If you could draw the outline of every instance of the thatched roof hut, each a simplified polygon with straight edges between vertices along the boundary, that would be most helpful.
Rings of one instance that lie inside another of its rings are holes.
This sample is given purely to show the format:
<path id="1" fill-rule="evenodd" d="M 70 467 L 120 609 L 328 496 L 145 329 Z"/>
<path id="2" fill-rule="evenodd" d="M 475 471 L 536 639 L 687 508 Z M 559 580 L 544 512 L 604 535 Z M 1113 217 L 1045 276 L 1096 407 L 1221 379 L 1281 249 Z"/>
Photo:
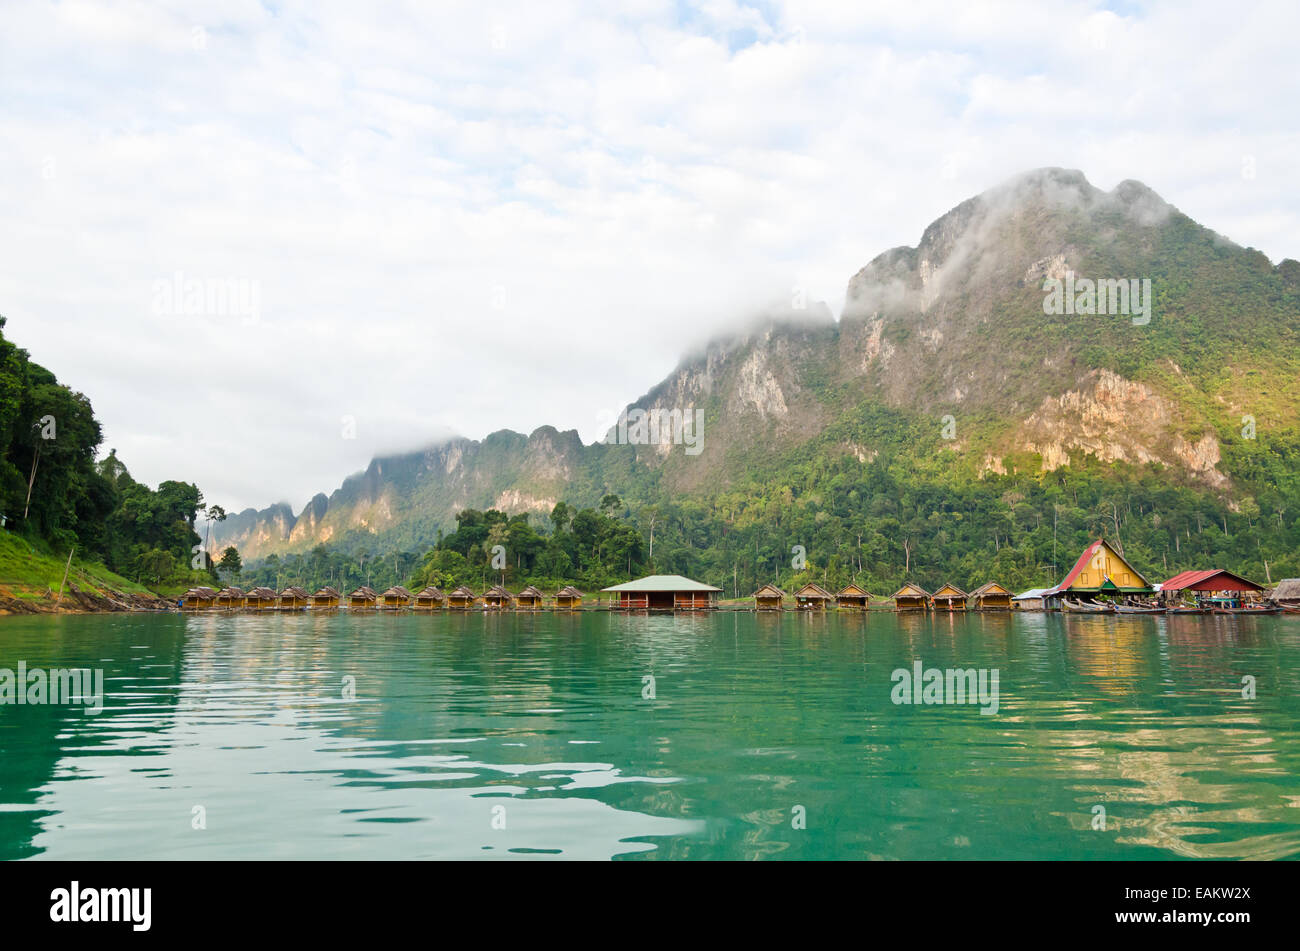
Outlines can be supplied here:
<path id="1" fill-rule="evenodd" d="M 581 591 L 572 586 L 565 586 L 555 595 L 555 605 L 557 608 L 570 609 L 575 609 L 579 607 L 584 596 Z"/>
<path id="2" fill-rule="evenodd" d="M 1300 604 L 1300 577 L 1280 580 L 1270 594 L 1271 600 L 1281 603 L 1292 604 Z"/>
<path id="3" fill-rule="evenodd" d="M 429 609 L 440 608 L 446 604 L 447 596 L 441 589 L 433 585 L 429 585 L 418 593 L 415 597 L 415 608 L 420 609 Z"/>
<path id="4" fill-rule="evenodd" d="M 835 597 L 814 582 L 808 582 L 794 592 L 796 606 L 801 609 L 810 610 L 824 610 L 835 601 Z"/>
<path id="5" fill-rule="evenodd" d="M 996 582 L 988 582 L 971 593 L 970 604 L 976 610 L 1012 610 L 1012 595 L 1010 591 Z"/>
<path id="6" fill-rule="evenodd" d="M 187 590 L 181 598 L 182 610 L 202 610 L 212 606 L 217 596 L 215 589 L 207 586 L 198 586 Z"/>
<path id="7" fill-rule="evenodd" d="M 412 593 L 402 585 L 394 585 L 385 591 L 381 597 L 383 607 L 389 609 L 406 607 L 410 605 L 413 598 Z"/>
<path id="8" fill-rule="evenodd" d="M 349 606 L 355 608 L 372 608 L 376 606 L 379 598 L 378 593 L 368 586 L 363 585 L 352 592 L 349 596 Z"/>
<path id="9" fill-rule="evenodd" d="M 762 611 L 774 610 L 778 611 L 783 609 L 783 601 L 786 596 L 786 592 L 774 584 L 768 583 L 760 587 L 752 596 L 755 600 L 757 610 Z"/>
<path id="10" fill-rule="evenodd" d="M 216 606 L 225 608 L 242 607 L 245 602 L 245 594 L 242 589 L 234 586 L 231 586 L 224 589 L 217 594 L 214 600 Z"/>
<path id="11" fill-rule="evenodd" d="M 287 586 L 278 595 L 278 606 L 283 609 L 294 609 L 306 607 L 310 601 L 310 596 L 306 590 L 297 586 Z"/>
<path id="12" fill-rule="evenodd" d="M 927 610 L 930 602 L 930 594 L 916 584 L 908 582 L 892 596 L 895 606 L 895 610 L 900 611 Z"/>
<path id="13" fill-rule="evenodd" d="M 872 596 L 868 591 L 855 583 L 850 583 L 837 593 L 836 598 L 837 607 L 841 608 L 865 610 Z"/>
<path id="14" fill-rule="evenodd" d="M 538 609 L 543 606 L 544 594 L 534 586 L 530 585 L 519 593 L 517 600 L 519 608 L 532 609 Z"/>
<path id="15" fill-rule="evenodd" d="M 946 583 L 931 595 L 931 602 L 936 610 L 945 610 L 950 612 L 965 611 L 969 594 L 951 583 Z"/>
<path id="16" fill-rule="evenodd" d="M 450 593 L 447 600 L 449 607 L 457 609 L 467 609 L 471 607 L 476 599 L 476 595 L 471 589 L 466 586 L 460 586 Z"/>
<path id="17" fill-rule="evenodd" d="M 313 607 L 337 607 L 341 596 L 339 591 L 331 586 L 324 586 L 311 596 L 311 603 Z"/>
<path id="18" fill-rule="evenodd" d="M 515 600 L 515 596 L 502 585 L 495 585 L 484 592 L 482 598 L 486 606 L 490 608 L 501 608 L 510 607 Z"/>

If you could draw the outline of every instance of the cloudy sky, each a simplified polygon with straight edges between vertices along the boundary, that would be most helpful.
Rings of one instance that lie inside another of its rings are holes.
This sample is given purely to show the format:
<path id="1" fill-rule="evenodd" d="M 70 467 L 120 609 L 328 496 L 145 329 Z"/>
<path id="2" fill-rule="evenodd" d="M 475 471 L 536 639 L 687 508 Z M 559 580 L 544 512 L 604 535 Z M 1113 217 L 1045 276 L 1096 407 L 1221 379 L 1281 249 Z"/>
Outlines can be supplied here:
<path id="1" fill-rule="evenodd" d="M 420 447 L 451 431 L 477 438 L 502 427 L 526 432 L 547 423 L 597 439 L 618 409 L 660 380 L 688 347 L 797 289 L 839 311 L 848 277 L 884 248 L 917 242 L 925 225 L 957 203 L 1024 169 L 1048 165 L 1079 168 L 1102 189 L 1135 177 L 1204 224 L 1277 260 L 1300 255 L 1300 150 L 1296 4 L 1233 4 L 706 2 L 591 3 L 95 2 L 0 4 L 0 305 L 8 336 L 94 401 L 107 439 L 139 480 L 186 479 L 231 510 L 330 491 L 377 452 Z"/>

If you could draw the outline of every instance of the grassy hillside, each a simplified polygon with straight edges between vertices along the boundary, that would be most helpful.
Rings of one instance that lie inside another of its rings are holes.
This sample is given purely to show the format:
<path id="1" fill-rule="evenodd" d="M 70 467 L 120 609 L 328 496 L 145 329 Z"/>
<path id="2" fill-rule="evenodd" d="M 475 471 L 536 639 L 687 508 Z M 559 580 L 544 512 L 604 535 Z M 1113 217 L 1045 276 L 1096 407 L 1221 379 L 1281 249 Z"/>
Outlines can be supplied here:
<path id="1" fill-rule="evenodd" d="M 8 531 L 0 531 L 0 611 L 6 613 L 50 610 L 57 597 L 67 564 L 66 555 L 59 555 L 40 542 L 34 544 Z M 108 570 L 97 562 L 78 559 L 73 557 L 61 609 L 72 610 L 86 607 L 71 595 L 71 585 L 92 596 L 119 600 L 118 595 L 132 596 L 132 600 L 153 598 L 153 592 Z"/>

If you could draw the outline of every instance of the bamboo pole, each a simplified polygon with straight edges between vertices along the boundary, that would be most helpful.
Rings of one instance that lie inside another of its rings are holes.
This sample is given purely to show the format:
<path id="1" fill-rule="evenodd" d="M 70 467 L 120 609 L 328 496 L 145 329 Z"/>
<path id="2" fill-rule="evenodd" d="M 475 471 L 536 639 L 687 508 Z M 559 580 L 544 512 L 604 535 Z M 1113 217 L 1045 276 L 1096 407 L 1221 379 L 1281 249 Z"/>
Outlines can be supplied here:
<path id="1" fill-rule="evenodd" d="M 75 551 L 75 544 L 70 551 L 67 564 L 65 567 L 65 573 L 61 582 L 58 597 L 56 601 L 56 607 L 60 606 L 64 586 L 66 584 L 73 554 Z"/>

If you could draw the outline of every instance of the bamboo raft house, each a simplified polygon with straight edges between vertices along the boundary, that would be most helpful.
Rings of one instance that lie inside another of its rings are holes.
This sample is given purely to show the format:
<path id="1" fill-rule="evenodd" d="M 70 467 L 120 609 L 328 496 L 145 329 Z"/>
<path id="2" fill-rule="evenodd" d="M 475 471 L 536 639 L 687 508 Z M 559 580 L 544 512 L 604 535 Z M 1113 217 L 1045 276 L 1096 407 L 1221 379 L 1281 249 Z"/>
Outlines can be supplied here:
<path id="1" fill-rule="evenodd" d="M 785 591 L 774 584 L 768 583 L 759 588 L 752 596 L 755 600 L 756 610 L 761 611 L 783 611 L 783 602 L 786 595 Z"/>
<path id="2" fill-rule="evenodd" d="M 349 608 L 362 610 L 375 608 L 378 602 L 379 596 L 373 589 L 368 586 L 363 585 L 352 592 L 349 596 Z"/>
<path id="3" fill-rule="evenodd" d="M 324 586 L 311 596 L 311 606 L 318 609 L 329 608 L 337 608 L 340 603 L 341 596 L 339 591 L 331 586 Z"/>
<path id="4" fill-rule="evenodd" d="M 311 597 L 303 588 L 296 586 L 290 586 L 283 589 L 278 596 L 278 605 L 281 610 L 298 610 L 306 608 L 311 601 Z"/>
<path id="5" fill-rule="evenodd" d="M 214 602 L 214 606 L 221 609 L 230 609 L 243 607 L 245 604 L 245 595 L 242 589 L 232 586 L 224 589 L 216 595 Z"/>
<path id="6" fill-rule="evenodd" d="M 850 583 L 836 594 L 836 603 L 838 608 L 861 610 L 867 610 L 872 595 L 856 583 Z"/>
<path id="7" fill-rule="evenodd" d="M 412 593 L 402 585 L 394 585 L 385 591 L 380 597 L 380 607 L 387 610 L 393 610 L 410 607 L 413 597 Z"/>
<path id="8" fill-rule="evenodd" d="M 449 608 L 456 610 L 469 610 L 473 606 L 476 596 L 472 590 L 465 586 L 460 586 L 449 594 L 447 598 L 447 604 Z"/>
<path id="9" fill-rule="evenodd" d="M 263 586 L 258 586 L 246 593 L 244 606 L 249 609 L 260 610 L 273 609 L 279 607 L 279 595 L 274 589 Z"/>
<path id="10" fill-rule="evenodd" d="M 418 593 L 415 597 L 415 609 L 420 610 L 433 610 L 445 607 L 447 602 L 447 595 L 440 589 L 433 585 L 429 585 Z"/>
<path id="11" fill-rule="evenodd" d="M 482 599 L 486 608 L 497 610 L 507 609 L 514 605 L 515 597 L 508 589 L 501 585 L 495 585 L 485 591 Z"/>
<path id="12" fill-rule="evenodd" d="M 566 586 L 557 593 L 554 600 L 555 609 L 568 610 L 575 610 L 580 607 L 584 596 L 582 592 L 572 586 Z"/>
<path id="13" fill-rule="evenodd" d="M 896 611 L 924 611 L 928 609 L 930 602 L 930 594 L 919 586 L 909 582 L 892 595 Z"/>
<path id="14" fill-rule="evenodd" d="M 996 582 L 988 582 L 975 590 L 970 597 L 970 603 L 974 610 L 981 611 L 1010 611 L 1012 607 L 1012 596 L 1010 591 Z"/>
<path id="15" fill-rule="evenodd" d="M 605 588 L 601 590 L 616 595 L 618 599 L 611 604 L 611 608 L 619 610 L 704 610 L 716 608 L 718 595 L 721 589 L 678 575 L 653 575 Z"/>
<path id="16" fill-rule="evenodd" d="M 793 593 L 798 610 L 824 611 L 835 602 L 835 597 L 815 583 L 808 582 Z"/>
<path id="17" fill-rule="evenodd" d="M 217 596 L 215 589 L 207 586 L 200 586 L 187 590 L 180 600 L 182 610 L 189 611 L 196 611 L 211 609 Z"/>
<path id="18" fill-rule="evenodd" d="M 519 593 L 516 600 L 518 609 L 525 610 L 539 610 L 543 608 L 544 604 L 544 596 L 542 592 L 534 586 L 530 585 Z"/>
<path id="19" fill-rule="evenodd" d="M 931 604 L 935 610 L 944 610 L 951 613 L 965 611 L 967 606 L 968 593 L 950 583 L 946 583 L 930 596 Z"/>

